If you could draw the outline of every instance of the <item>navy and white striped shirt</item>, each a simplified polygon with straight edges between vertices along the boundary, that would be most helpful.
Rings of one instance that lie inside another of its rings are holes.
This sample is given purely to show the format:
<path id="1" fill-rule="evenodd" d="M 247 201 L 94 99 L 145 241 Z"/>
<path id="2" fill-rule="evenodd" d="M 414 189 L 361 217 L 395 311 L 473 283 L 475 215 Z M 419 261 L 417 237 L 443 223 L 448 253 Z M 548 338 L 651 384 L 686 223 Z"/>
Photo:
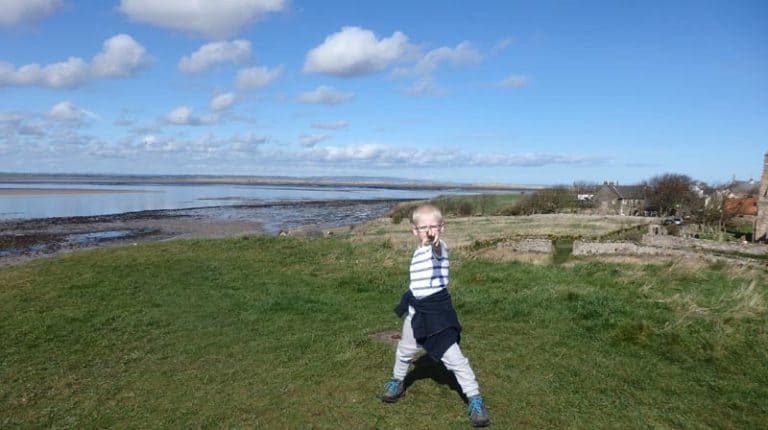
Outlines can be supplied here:
<path id="1" fill-rule="evenodd" d="M 410 290 L 415 298 L 422 298 L 443 290 L 448 286 L 449 278 L 449 269 L 450 265 L 448 257 L 448 252 L 446 244 L 440 239 L 440 255 L 436 255 L 431 244 L 419 247 L 415 251 L 413 255 L 410 267 Z"/>

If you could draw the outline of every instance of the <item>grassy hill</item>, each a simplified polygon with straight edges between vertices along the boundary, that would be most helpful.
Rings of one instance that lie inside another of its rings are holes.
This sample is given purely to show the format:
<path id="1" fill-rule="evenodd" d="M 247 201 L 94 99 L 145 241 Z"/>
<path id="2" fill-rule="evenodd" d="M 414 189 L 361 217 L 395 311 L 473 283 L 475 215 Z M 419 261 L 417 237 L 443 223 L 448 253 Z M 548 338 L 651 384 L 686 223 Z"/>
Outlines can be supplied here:
<path id="1" fill-rule="evenodd" d="M 393 364 L 393 346 L 373 340 L 374 334 L 399 328 L 400 322 L 390 311 L 407 285 L 408 252 L 386 241 L 245 237 L 234 239 L 176 241 L 74 253 L 0 269 L 0 428 L 180 428 L 199 427 L 258 428 L 468 428 L 466 409 L 449 374 L 441 367 L 421 359 L 405 397 L 395 404 L 383 404 L 377 398 Z M 462 346 L 477 373 L 495 428 L 763 428 L 768 419 L 768 327 L 766 323 L 767 273 L 717 264 L 693 267 L 681 264 L 616 265 L 587 260 L 563 265 L 494 261 L 459 251 L 452 253 L 452 295 L 464 328 Z"/>

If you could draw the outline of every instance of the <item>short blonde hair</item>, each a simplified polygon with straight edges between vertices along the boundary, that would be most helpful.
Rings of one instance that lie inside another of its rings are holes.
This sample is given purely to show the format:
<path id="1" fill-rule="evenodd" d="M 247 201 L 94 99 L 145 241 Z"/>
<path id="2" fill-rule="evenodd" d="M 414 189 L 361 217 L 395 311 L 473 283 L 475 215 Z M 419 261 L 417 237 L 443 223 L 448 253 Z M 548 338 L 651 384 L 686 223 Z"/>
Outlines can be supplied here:
<path id="1" fill-rule="evenodd" d="M 442 214 L 439 208 L 431 204 L 426 204 L 418 207 L 413 211 L 411 218 L 413 225 L 418 225 L 420 219 L 424 216 L 428 215 L 432 215 L 440 222 L 442 222 L 443 218 Z"/>

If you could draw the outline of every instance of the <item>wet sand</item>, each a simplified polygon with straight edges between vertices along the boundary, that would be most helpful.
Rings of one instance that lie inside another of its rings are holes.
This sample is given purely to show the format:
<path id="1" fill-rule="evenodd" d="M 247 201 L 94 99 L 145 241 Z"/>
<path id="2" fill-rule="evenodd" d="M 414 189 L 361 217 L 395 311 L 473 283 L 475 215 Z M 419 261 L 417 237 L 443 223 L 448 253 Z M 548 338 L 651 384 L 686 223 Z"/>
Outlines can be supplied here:
<path id="1" fill-rule="evenodd" d="M 20 196 L 43 195 L 61 195 L 84 194 L 134 193 L 144 193 L 150 191 L 140 190 L 103 189 L 82 189 L 60 188 L 0 188 L 0 196 Z"/>

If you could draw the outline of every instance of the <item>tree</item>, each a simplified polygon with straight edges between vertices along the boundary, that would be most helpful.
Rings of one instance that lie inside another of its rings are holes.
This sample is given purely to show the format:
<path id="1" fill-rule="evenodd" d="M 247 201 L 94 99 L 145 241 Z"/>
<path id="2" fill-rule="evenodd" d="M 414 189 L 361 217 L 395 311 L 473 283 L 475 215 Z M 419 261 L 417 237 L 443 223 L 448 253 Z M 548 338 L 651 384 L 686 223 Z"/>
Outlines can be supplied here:
<path id="1" fill-rule="evenodd" d="M 503 215 L 520 215 L 543 214 L 556 213 L 568 208 L 574 208 L 577 204 L 575 195 L 566 186 L 558 186 L 550 188 L 542 189 L 535 193 L 527 196 L 521 199 L 512 206 L 501 211 Z"/>
<path id="2" fill-rule="evenodd" d="M 670 173 L 655 176 L 646 183 L 647 189 L 647 198 L 652 206 L 657 207 L 661 215 L 677 215 L 687 211 L 689 212 L 700 204 L 700 198 L 693 192 L 691 187 L 694 183 L 693 179 L 686 175 Z"/>

